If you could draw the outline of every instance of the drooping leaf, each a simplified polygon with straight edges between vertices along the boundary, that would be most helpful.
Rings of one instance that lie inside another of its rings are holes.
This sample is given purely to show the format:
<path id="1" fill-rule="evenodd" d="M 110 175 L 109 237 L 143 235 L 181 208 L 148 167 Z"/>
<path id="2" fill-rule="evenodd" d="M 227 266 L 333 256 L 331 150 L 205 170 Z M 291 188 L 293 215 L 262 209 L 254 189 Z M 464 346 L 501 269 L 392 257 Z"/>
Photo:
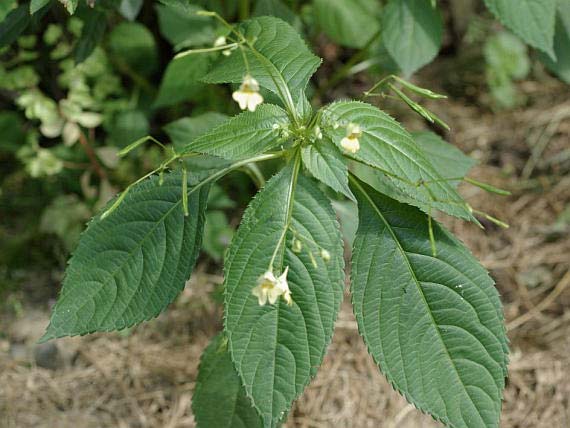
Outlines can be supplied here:
<path id="1" fill-rule="evenodd" d="M 438 10 L 427 0 L 390 0 L 383 12 L 382 23 L 382 37 L 384 46 L 405 75 L 408 76 L 435 58 L 441 46 L 442 30 L 442 20 Z"/>
<path id="2" fill-rule="evenodd" d="M 397 122 L 388 115 L 372 105 L 360 102 L 335 102 L 322 110 L 322 131 L 331 138 L 334 143 L 340 146 L 341 139 L 346 136 L 346 126 L 350 123 L 359 124 L 363 135 L 359 138 L 360 150 L 350 156 L 357 160 L 377 169 L 415 204 L 419 206 L 427 206 L 467 220 L 476 221 L 452 183 L 446 182 L 408 132 Z"/>
<path id="3" fill-rule="evenodd" d="M 554 39 L 554 52 L 556 56 L 556 61 L 554 61 L 547 55 L 541 52 L 538 59 L 551 71 L 559 77 L 563 82 L 570 84 L 570 2 L 560 2 L 558 9 L 558 13 L 556 23 Z"/>
<path id="4" fill-rule="evenodd" d="M 232 160 L 238 160 L 262 153 L 277 146 L 283 142 L 279 130 L 276 126 L 286 126 L 288 122 L 287 114 L 284 110 L 277 106 L 269 104 L 262 104 L 253 112 L 246 111 L 236 116 L 197 138 L 183 147 L 183 151 L 209 154 Z"/>
<path id="5" fill-rule="evenodd" d="M 158 55 L 156 43 L 152 34 L 149 29 L 140 23 L 132 22 L 123 22 L 115 27 L 109 36 L 109 46 L 111 53 L 115 56 L 115 60 L 128 67 L 134 72 L 146 76 L 152 74 L 156 69 L 158 65 Z"/>
<path id="6" fill-rule="evenodd" d="M 314 14 L 317 25 L 321 28 L 324 33 L 334 41 L 344 46 L 356 48 L 363 48 L 373 37 L 380 30 L 380 20 L 378 14 L 379 9 L 377 1 L 363 0 L 314 0 Z"/>
<path id="7" fill-rule="evenodd" d="M 295 186 L 296 165 L 294 161 L 267 183 L 247 209 L 241 224 L 233 239 L 225 265 L 225 328 L 233 361 L 249 396 L 260 414 L 266 427 L 276 426 L 290 408 L 292 401 L 299 396 L 320 365 L 333 331 L 333 326 L 343 294 L 343 267 L 342 242 L 333 211 L 328 201 L 311 180 L 300 175 Z M 273 254 L 276 254 L 273 268 L 277 275 L 289 266 L 288 281 L 293 303 L 290 307 L 281 299 L 273 305 L 259 306 L 257 299 L 252 293 L 258 279 L 268 268 Z M 302 251 L 298 254 L 291 250 L 293 231 L 304 237 Z M 316 244 L 329 252 L 330 259 L 327 263 L 320 256 Z M 285 239 L 280 242 L 283 232 L 287 230 Z"/>
<path id="8" fill-rule="evenodd" d="M 352 301 L 360 332 L 373 358 L 394 388 L 418 408 L 449 426 L 458 427 L 498 427 L 502 393 L 505 383 L 508 347 L 499 297 L 491 278 L 464 246 L 440 225 L 434 224 L 434 233 L 438 256 L 434 257 L 430 246 L 427 216 L 415 208 L 397 202 L 376 192 L 365 184 L 355 180 L 352 187 L 359 204 L 359 226 L 354 244 L 351 279 Z"/>
<path id="9" fill-rule="evenodd" d="M 102 12 L 98 10 L 94 10 L 87 14 L 85 19 L 80 38 L 78 40 L 74 50 L 74 58 L 76 63 L 80 63 L 88 58 L 96 47 L 101 41 L 105 33 L 107 24 L 106 15 Z"/>
<path id="10" fill-rule="evenodd" d="M 557 0 L 485 0 L 485 3 L 490 11 L 508 28 L 530 45 L 546 53 L 554 60 L 553 41 L 555 26 L 555 17 Z"/>
<path id="11" fill-rule="evenodd" d="M 6 16 L 3 21 L 0 22 L 0 48 L 8 45 L 15 41 L 27 27 L 30 21 L 29 5 L 25 4 L 22 4 L 9 12 Z"/>
<path id="12" fill-rule="evenodd" d="M 210 58 L 205 55 L 191 55 L 173 59 L 168 65 L 161 81 L 157 97 L 154 103 L 155 108 L 160 108 L 170 106 L 196 97 L 200 92 L 204 90 L 204 84 L 198 80 L 206 73 L 210 63 Z"/>
<path id="13" fill-rule="evenodd" d="M 135 186 L 113 212 L 102 220 L 99 216 L 91 221 L 70 261 L 64 278 L 62 291 L 54 308 L 48 328 L 42 340 L 105 331 L 120 330 L 157 316 L 178 295 L 189 277 L 200 248 L 208 189 L 205 185 L 188 196 L 189 216 L 184 216 L 182 204 L 182 175 L 175 172 L 166 176 L 161 186 L 156 176 Z M 189 176 L 188 189 L 197 183 L 197 177 Z"/>
<path id="14" fill-rule="evenodd" d="M 228 120 L 228 116 L 215 112 L 209 112 L 193 117 L 184 117 L 170 123 L 163 127 L 164 130 L 168 135 L 177 151 L 181 151 L 185 145 L 187 145 L 203 134 L 215 127 Z"/>
<path id="15" fill-rule="evenodd" d="M 227 345 L 227 340 L 223 334 L 219 334 L 212 339 L 201 358 L 192 404 L 193 412 L 195 416 L 198 428 L 253 428 L 262 427 L 261 420 L 255 409 L 246 395 L 239 377 L 234 368 Z"/>
<path id="16" fill-rule="evenodd" d="M 316 143 L 307 146 L 302 149 L 302 156 L 303 164 L 313 176 L 336 191 L 342 193 L 350 199 L 354 201 L 354 197 L 348 186 L 348 168 L 341 152 L 328 138 L 326 138 Z"/>
<path id="17" fill-rule="evenodd" d="M 288 90 L 293 98 L 297 97 L 306 86 L 310 78 L 320 64 L 320 59 L 310 52 L 306 44 L 297 32 L 287 23 L 277 18 L 271 17 L 257 17 L 240 24 L 237 28 L 247 39 L 253 41 L 253 46 L 258 54 L 254 54 L 250 49 L 245 49 L 249 64 L 250 74 L 264 87 L 278 95 L 282 96 Z M 247 72 L 242 55 L 235 50 L 230 56 L 222 56 L 203 80 L 210 83 L 240 83 Z"/>
<path id="18" fill-rule="evenodd" d="M 159 28 L 161 35 L 173 45 L 176 50 L 189 47 L 213 44 L 216 37 L 212 18 L 196 15 L 196 12 L 202 9 L 195 5 L 182 1 L 163 1 L 163 5 L 157 5 L 156 8 L 158 16 Z"/>
<path id="19" fill-rule="evenodd" d="M 472 158 L 466 155 L 459 149 L 455 146 L 445 141 L 438 135 L 432 132 L 416 132 L 412 134 L 413 139 L 425 154 L 428 159 L 443 178 L 465 177 L 469 171 L 477 162 Z"/>
<path id="20" fill-rule="evenodd" d="M 279 18 L 288 23 L 294 28 L 299 31 L 302 25 L 300 18 L 288 7 L 288 5 L 281 0 L 257 0 L 255 3 L 255 7 L 253 11 L 253 16 L 273 16 Z"/>

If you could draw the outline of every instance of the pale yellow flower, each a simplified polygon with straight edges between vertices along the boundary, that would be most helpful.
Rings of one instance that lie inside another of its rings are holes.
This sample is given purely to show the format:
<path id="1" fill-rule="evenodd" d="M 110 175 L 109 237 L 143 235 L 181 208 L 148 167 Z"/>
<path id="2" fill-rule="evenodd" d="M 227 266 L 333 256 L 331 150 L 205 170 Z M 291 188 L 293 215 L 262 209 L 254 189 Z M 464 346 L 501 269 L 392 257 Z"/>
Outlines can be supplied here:
<path id="1" fill-rule="evenodd" d="M 233 99 L 237 102 L 242 110 L 248 109 L 248 110 L 254 112 L 258 105 L 263 104 L 263 98 L 259 92 L 259 85 L 256 79 L 249 75 L 245 75 L 243 80 L 240 86 L 239 90 L 235 91 L 232 95 Z"/>
<path id="2" fill-rule="evenodd" d="M 252 290 L 252 294 L 258 298 L 259 305 L 263 306 L 268 302 L 273 305 L 281 295 L 288 305 L 292 305 L 291 293 L 288 286 L 287 279 L 287 275 L 289 267 L 286 267 L 282 274 L 276 278 L 272 271 L 267 271 L 261 276 L 259 278 L 257 282 L 258 285 Z"/>
<path id="3" fill-rule="evenodd" d="M 215 47 L 219 47 L 227 45 L 227 41 L 225 36 L 219 36 L 214 42 L 213 46 Z M 233 48 L 229 48 L 222 51 L 223 56 L 230 56 L 232 52 L 232 50 L 236 48 L 234 46 Z"/>
<path id="4" fill-rule="evenodd" d="M 347 127 L 347 132 L 346 136 L 341 141 L 341 146 L 344 150 L 353 154 L 357 152 L 360 148 L 359 138 L 361 137 L 362 133 L 360 126 L 351 122 Z"/>

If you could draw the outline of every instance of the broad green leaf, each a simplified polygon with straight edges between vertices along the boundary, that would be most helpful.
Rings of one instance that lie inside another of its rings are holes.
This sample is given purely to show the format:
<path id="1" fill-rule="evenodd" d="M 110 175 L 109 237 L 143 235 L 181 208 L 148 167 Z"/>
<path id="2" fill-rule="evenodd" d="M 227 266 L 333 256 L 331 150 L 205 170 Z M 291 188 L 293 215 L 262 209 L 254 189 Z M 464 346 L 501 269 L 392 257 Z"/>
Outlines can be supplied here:
<path id="1" fill-rule="evenodd" d="M 159 28 L 161 35 L 175 47 L 175 50 L 185 47 L 190 47 L 204 45 L 212 45 L 216 39 L 215 30 L 212 19 L 208 17 L 200 16 L 195 13 L 202 9 L 195 5 L 180 1 L 164 2 L 169 5 L 157 5 L 156 8 L 158 15 Z"/>
<path id="2" fill-rule="evenodd" d="M 428 0 L 390 0 L 383 12 L 382 23 L 382 33 L 383 43 L 390 55 L 407 77 L 434 59 L 440 49 L 442 36 L 442 20 L 438 10 L 432 6 Z"/>
<path id="3" fill-rule="evenodd" d="M 149 134 L 149 123 L 145 114 L 140 110 L 125 110 L 114 115 L 111 122 L 106 125 L 108 132 L 107 144 L 123 148 L 132 143 Z"/>
<path id="4" fill-rule="evenodd" d="M 555 17 L 557 0 L 484 0 L 489 10 L 508 28 L 530 45 L 544 52 L 554 59 L 553 41 L 555 26 Z"/>
<path id="5" fill-rule="evenodd" d="M 27 27 L 30 21 L 29 5 L 25 4 L 22 4 L 9 12 L 6 16 L 3 21 L 0 22 L 0 48 L 8 45 L 15 41 Z"/>
<path id="6" fill-rule="evenodd" d="M 354 197 L 348 186 L 348 170 L 345 159 L 339 149 L 327 138 L 307 146 L 302 149 L 302 156 L 303 164 L 313 176 L 336 191 L 342 193 L 350 199 L 354 201 Z"/>
<path id="7" fill-rule="evenodd" d="M 177 151 L 182 151 L 183 147 L 187 145 L 203 134 L 215 127 L 228 120 L 228 116 L 215 112 L 208 112 L 197 116 L 191 117 L 185 117 L 172 122 L 163 127 Z"/>
<path id="8" fill-rule="evenodd" d="M 31 15 L 35 14 L 36 12 L 45 6 L 50 3 L 51 0 L 32 0 L 30 3 L 29 10 Z"/>
<path id="9" fill-rule="evenodd" d="M 101 41 L 105 33 L 107 24 L 106 15 L 102 12 L 98 10 L 94 10 L 87 14 L 86 15 L 80 38 L 78 40 L 74 50 L 74 58 L 76 63 L 80 63 L 86 60 Z"/>
<path id="10" fill-rule="evenodd" d="M 249 63 L 250 73 L 258 81 L 260 85 L 285 98 L 288 90 L 292 97 L 297 97 L 306 86 L 309 80 L 320 64 L 321 60 L 312 53 L 298 33 L 287 23 L 277 18 L 271 17 L 257 17 L 240 24 L 237 28 L 247 39 L 252 41 L 256 54 L 249 49 L 245 49 Z M 247 72 L 242 55 L 236 50 L 228 57 L 222 56 L 203 80 L 209 83 L 240 83 Z"/>
<path id="11" fill-rule="evenodd" d="M 195 416 L 198 428 L 251 428 L 262 427 L 260 418 L 247 396 L 233 365 L 227 345 L 227 340 L 223 334 L 219 334 L 212 339 L 201 358 L 192 404 L 193 412 Z"/>
<path id="12" fill-rule="evenodd" d="M 24 124 L 20 116 L 14 111 L 0 111 L 0 134 L 2 137 L 0 140 L 0 152 L 14 153 L 23 147 L 25 143 L 25 131 Z"/>
<path id="13" fill-rule="evenodd" d="M 295 186 L 296 160 L 270 180 L 249 206 L 232 242 L 225 265 L 225 328 L 233 361 L 248 394 L 267 427 L 275 427 L 290 409 L 292 401 L 299 396 L 319 367 L 333 332 L 333 325 L 342 299 L 344 282 L 342 241 L 334 213 L 329 202 L 312 181 L 300 175 Z M 258 279 L 267 270 L 275 250 L 274 270 L 277 275 L 289 266 L 288 281 L 293 303 L 290 307 L 281 299 L 273 305 L 260 306 L 252 291 Z M 290 247 L 294 232 L 304 236 L 302 252 L 294 253 Z M 326 263 L 320 256 L 316 244 L 330 252 L 330 260 Z M 285 230 L 287 235 L 279 244 Z"/>
<path id="14" fill-rule="evenodd" d="M 117 60 L 137 73 L 147 76 L 153 73 L 156 69 L 158 65 L 158 55 L 156 43 L 152 34 L 144 25 L 134 22 L 123 22 L 114 28 L 110 35 L 108 41 L 110 50 Z"/>
<path id="15" fill-rule="evenodd" d="M 432 132 L 417 132 L 411 134 L 414 140 L 424 153 L 438 172 L 444 178 L 448 178 L 465 177 L 469 171 L 477 162 L 472 158 L 466 155 L 459 149 L 455 146 L 445 141 L 438 135 Z"/>
<path id="16" fill-rule="evenodd" d="M 257 0 L 255 3 L 255 7 L 253 12 L 253 16 L 273 16 L 279 18 L 288 23 L 297 30 L 300 31 L 302 26 L 300 18 L 290 9 L 286 3 L 281 0 Z"/>
<path id="17" fill-rule="evenodd" d="M 441 226 L 434 222 L 434 233 L 438 256 L 434 258 L 430 247 L 427 216 L 415 208 L 397 202 L 376 192 L 365 184 L 355 180 L 352 184 L 359 206 L 359 226 L 353 248 L 351 281 L 352 301 L 360 332 L 372 356 L 393 387 L 415 406 L 451 427 L 498 427 L 501 407 L 501 399 L 507 371 L 508 346 L 500 300 L 492 280 L 484 269 L 463 245 Z"/>
<path id="18" fill-rule="evenodd" d="M 563 82 L 570 84 L 570 2 L 563 3 L 561 2 L 558 8 L 558 13 L 556 23 L 554 39 L 554 52 L 556 56 L 556 61 L 554 61 L 546 54 L 540 53 L 539 58 L 542 63 L 551 71 L 559 77 Z"/>
<path id="19" fill-rule="evenodd" d="M 157 97 L 154 103 L 154 107 L 159 108 L 170 106 L 196 97 L 200 92 L 204 90 L 205 85 L 198 80 L 207 72 L 210 62 L 210 58 L 205 55 L 191 55 L 173 59 L 168 65 L 161 81 Z"/>
<path id="20" fill-rule="evenodd" d="M 287 126 L 288 120 L 286 112 L 278 106 L 267 104 L 262 104 L 253 112 L 245 111 L 197 138 L 183 147 L 183 151 L 203 153 L 221 157 L 226 159 L 235 160 L 246 158 L 266 151 L 276 147 L 283 142 L 278 126 Z"/>
<path id="21" fill-rule="evenodd" d="M 378 169 L 384 174 L 389 181 L 418 205 L 431 207 L 467 220 L 476 221 L 452 183 L 446 182 L 409 133 L 404 129 L 391 117 L 374 106 L 361 102 L 352 101 L 348 102 L 337 102 L 325 107 L 322 111 L 322 131 L 331 138 L 335 144 L 340 145 L 341 140 L 346 136 L 346 126 L 350 123 L 358 124 L 362 130 L 362 135 L 359 139 L 361 149 L 350 157 Z"/>
<path id="22" fill-rule="evenodd" d="M 314 0 L 314 14 L 316 23 L 323 32 L 334 41 L 344 46 L 356 48 L 363 48 L 374 36 L 380 30 L 380 20 L 378 14 L 380 8 L 377 2 L 373 0 Z"/>
<path id="23" fill-rule="evenodd" d="M 135 186 L 112 213 L 103 219 L 97 217 L 91 221 L 69 263 L 65 276 L 61 293 L 53 310 L 50 323 L 42 340 L 105 331 L 120 330 L 157 316 L 178 295 L 189 277 L 199 252 L 208 190 L 205 185 L 188 196 L 189 216 L 184 216 L 182 204 L 182 174 L 175 173 L 166 175 L 162 186 L 156 176 Z M 190 176 L 188 186 L 189 190 L 197 182 L 197 178 Z"/>

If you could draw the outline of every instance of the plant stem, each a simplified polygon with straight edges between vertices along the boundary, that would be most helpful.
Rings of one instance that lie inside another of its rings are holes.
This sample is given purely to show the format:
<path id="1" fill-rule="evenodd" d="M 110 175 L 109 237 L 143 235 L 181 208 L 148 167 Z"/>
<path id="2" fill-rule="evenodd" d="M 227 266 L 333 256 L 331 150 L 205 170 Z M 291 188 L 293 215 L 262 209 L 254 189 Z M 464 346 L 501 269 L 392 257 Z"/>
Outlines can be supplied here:
<path id="1" fill-rule="evenodd" d="M 79 135 L 79 141 L 88 157 L 90 161 L 91 166 L 100 178 L 102 180 L 106 180 L 107 176 L 106 172 L 100 163 L 97 157 L 95 152 L 90 144 L 82 130 Z"/>

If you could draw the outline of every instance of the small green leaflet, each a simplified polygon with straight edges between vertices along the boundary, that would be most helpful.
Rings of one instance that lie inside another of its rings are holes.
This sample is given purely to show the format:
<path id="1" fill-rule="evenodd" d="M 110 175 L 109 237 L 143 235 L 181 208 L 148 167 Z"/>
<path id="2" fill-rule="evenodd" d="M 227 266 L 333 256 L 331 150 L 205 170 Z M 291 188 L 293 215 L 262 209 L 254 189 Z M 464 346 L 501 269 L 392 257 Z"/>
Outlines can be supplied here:
<path id="1" fill-rule="evenodd" d="M 29 8 L 29 12 L 32 16 L 34 14 L 45 6 L 50 3 L 51 0 L 32 0 L 30 3 Z"/>
<path id="2" fill-rule="evenodd" d="M 348 185 L 348 169 L 346 161 L 338 148 L 327 138 L 307 146 L 302 149 L 302 156 L 303 164 L 313 176 L 336 191 L 342 193 L 350 199 L 354 201 L 354 197 Z"/>
<path id="3" fill-rule="evenodd" d="M 250 66 L 250 74 L 258 80 L 259 84 L 283 98 L 287 89 L 295 98 L 299 95 L 301 90 L 305 88 L 309 80 L 320 64 L 321 60 L 312 53 L 298 33 L 287 23 L 277 18 L 271 17 L 259 17 L 246 21 L 236 28 L 249 40 L 254 41 L 253 46 L 260 55 L 256 55 L 249 49 L 244 47 Z M 246 69 L 242 55 L 236 50 L 228 57 L 222 56 L 203 80 L 209 83 L 240 83 L 246 73 Z"/>
<path id="4" fill-rule="evenodd" d="M 198 428 L 253 428 L 262 427 L 261 420 L 247 396 L 233 365 L 227 346 L 227 340 L 223 334 L 219 334 L 212 339 L 201 358 L 192 404 L 193 412 L 195 416 Z"/>
<path id="5" fill-rule="evenodd" d="M 530 45 L 546 53 L 554 60 L 555 56 L 553 49 L 553 40 L 555 28 L 555 17 L 557 0 L 484 0 L 487 7 L 503 24 Z"/>
<path id="6" fill-rule="evenodd" d="M 239 160 L 259 154 L 276 147 L 283 142 L 279 130 L 280 126 L 286 127 L 289 122 L 286 112 L 280 107 L 269 104 L 261 104 L 255 112 L 245 111 L 197 138 L 183 147 L 183 152 L 195 152 L 213 155 L 232 160 Z"/>
<path id="7" fill-rule="evenodd" d="M 63 288 L 53 311 L 49 325 L 42 341 L 67 336 L 81 335 L 98 331 L 120 330 L 155 317 L 170 304 L 183 288 L 192 270 L 200 249 L 208 188 L 204 186 L 189 195 L 188 202 L 190 215 L 185 217 L 183 212 L 181 175 L 176 173 L 166 175 L 162 186 L 156 176 L 133 187 L 116 210 L 103 220 L 97 217 L 91 221 L 69 263 L 63 283 Z M 196 184 L 196 178 L 189 176 L 189 188 Z"/>
<path id="8" fill-rule="evenodd" d="M 377 169 L 390 178 L 395 186 L 418 204 L 440 210 L 450 215 L 472 221 L 476 221 L 466 204 L 450 182 L 446 182 L 408 132 L 396 121 L 388 115 L 372 105 L 354 101 L 332 103 L 323 109 L 321 125 L 324 134 L 329 136 L 335 144 L 340 145 L 342 138 L 346 136 L 346 126 L 350 123 L 358 124 L 362 130 L 362 135 L 359 139 L 361 150 L 349 156 Z"/>
<path id="9" fill-rule="evenodd" d="M 557 59 L 554 61 L 547 55 L 541 52 L 538 59 L 551 71 L 559 77 L 563 82 L 570 84 L 570 2 L 563 3 L 561 2 L 558 8 L 558 12 L 556 22 L 554 41 L 554 51 Z"/>
<path id="10" fill-rule="evenodd" d="M 439 224 L 434 223 L 434 233 L 438 256 L 432 256 L 428 234 L 428 217 L 417 209 L 397 202 L 380 194 L 362 182 L 351 180 L 359 207 L 359 226 L 354 244 L 352 263 L 351 286 L 353 306 L 360 332 L 373 358 L 394 388 L 418 408 L 451 427 L 463 428 L 498 427 L 508 359 L 508 346 L 500 300 L 491 278 L 464 246 Z"/>
<path id="11" fill-rule="evenodd" d="M 86 60 L 101 41 L 105 33 L 107 24 L 107 19 L 106 14 L 98 10 L 89 10 L 85 15 L 84 22 L 81 35 L 74 49 L 74 59 L 77 64 Z"/>
<path id="12" fill-rule="evenodd" d="M 314 0 L 314 14 L 317 25 L 322 29 L 324 33 L 334 41 L 344 46 L 356 48 L 363 48 L 374 36 L 380 30 L 380 20 L 377 14 L 380 9 L 376 1 L 372 0 Z"/>
<path id="13" fill-rule="evenodd" d="M 249 206 L 231 244 L 225 267 L 225 328 L 233 361 L 248 395 L 261 416 L 265 427 L 275 427 L 289 410 L 294 399 L 300 395 L 320 365 L 331 336 L 343 294 L 344 281 L 342 240 L 334 213 L 328 200 L 311 180 L 297 173 L 299 160 L 295 159 L 265 185 Z M 281 298 L 273 305 L 259 306 L 257 299 L 252 293 L 258 279 L 268 268 L 272 255 L 277 248 L 274 269 L 277 275 L 289 266 L 288 281 L 293 303 L 290 307 Z M 302 237 L 303 249 L 300 253 L 294 253 L 291 248 L 293 230 Z M 330 253 L 330 259 L 327 263 L 320 257 L 315 242 Z M 290 225 L 282 245 L 278 245 L 290 217 Z"/>
<path id="14" fill-rule="evenodd" d="M 405 75 L 409 76 L 436 57 L 441 45 L 442 31 L 442 20 L 438 10 L 431 5 L 429 1 L 423 0 L 390 0 L 383 12 L 382 23 L 382 35 L 383 43 L 390 55 Z"/>

